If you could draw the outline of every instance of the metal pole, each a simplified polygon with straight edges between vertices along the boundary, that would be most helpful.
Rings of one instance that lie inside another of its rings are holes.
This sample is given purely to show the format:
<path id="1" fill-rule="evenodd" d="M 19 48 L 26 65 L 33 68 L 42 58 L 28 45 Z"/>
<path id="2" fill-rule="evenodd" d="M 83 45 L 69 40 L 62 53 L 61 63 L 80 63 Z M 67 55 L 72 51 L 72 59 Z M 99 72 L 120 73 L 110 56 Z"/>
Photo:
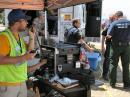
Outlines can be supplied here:
<path id="1" fill-rule="evenodd" d="M 45 42 L 43 43 L 47 44 L 48 42 L 47 43 L 48 35 L 48 28 L 47 15 L 47 10 L 48 4 L 48 0 L 44 0 L 44 4 L 45 8 L 44 7 L 45 15 Z"/>
<path id="2" fill-rule="evenodd" d="M 48 38 L 48 31 L 47 18 L 47 11 L 45 9 L 45 40 L 49 39 Z"/>

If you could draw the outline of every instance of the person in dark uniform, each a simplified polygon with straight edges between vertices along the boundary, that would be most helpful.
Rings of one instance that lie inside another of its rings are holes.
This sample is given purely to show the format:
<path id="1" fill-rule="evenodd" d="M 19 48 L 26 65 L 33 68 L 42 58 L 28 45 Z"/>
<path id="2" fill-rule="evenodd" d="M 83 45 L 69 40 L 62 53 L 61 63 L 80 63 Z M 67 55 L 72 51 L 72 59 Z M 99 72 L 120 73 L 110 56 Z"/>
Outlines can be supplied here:
<path id="1" fill-rule="evenodd" d="M 113 15 L 110 15 L 109 20 L 109 24 L 106 26 L 102 32 L 102 49 L 101 47 L 102 52 L 104 55 L 103 69 L 103 73 L 102 76 L 104 80 L 108 81 L 109 77 L 108 76 L 109 67 L 110 61 L 110 53 L 111 43 L 111 39 L 106 39 L 108 29 L 110 25 L 115 19 L 115 15 L 111 14 Z M 104 44 L 106 44 L 106 50 L 104 45 Z"/>
<path id="2" fill-rule="evenodd" d="M 82 44 L 84 48 L 86 48 L 88 51 L 93 52 L 94 49 L 89 46 L 84 40 L 80 34 L 80 33 L 79 29 L 81 24 L 80 23 L 80 19 L 75 19 L 75 21 L 74 19 L 72 23 L 73 25 L 74 26 L 69 29 L 66 29 L 66 31 L 64 35 L 65 37 L 65 42 L 70 43 L 78 43 L 78 42 Z"/>
<path id="3" fill-rule="evenodd" d="M 119 60 L 119 57 L 121 57 L 123 72 L 123 78 L 124 88 L 126 89 L 130 88 L 129 72 L 130 56 L 130 21 L 127 21 L 129 20 L 123 18 L 123 12 L 121 11 L 117 11 L 115 15 L 117 19 L 117 20 L 112 23 L 109 28 L 107 34 L 108 34 L 107 38 L 112 38 L 112 49 L 110 61 L 110 86 L 111 84 L 112 88 L 115 88 L 116 82 L 117 72 L 117 68 Z"/>

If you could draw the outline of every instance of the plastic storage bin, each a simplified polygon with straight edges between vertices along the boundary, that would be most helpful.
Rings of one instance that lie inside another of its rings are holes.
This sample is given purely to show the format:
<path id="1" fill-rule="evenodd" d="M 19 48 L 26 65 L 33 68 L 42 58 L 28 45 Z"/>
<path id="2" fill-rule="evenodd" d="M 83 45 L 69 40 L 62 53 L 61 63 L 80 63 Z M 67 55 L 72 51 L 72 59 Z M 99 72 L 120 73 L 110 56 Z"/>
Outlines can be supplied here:
<path id="1" fill-rule="evenodd" d="M 90 53 L 91 52 L 86 52 L 86 55 L 88 59 L 90 67 L 92 70 L 96 70 L 97 68 L 98 63 L 101 59 L 101 58 L 100 54 L 96 52 Z"/>

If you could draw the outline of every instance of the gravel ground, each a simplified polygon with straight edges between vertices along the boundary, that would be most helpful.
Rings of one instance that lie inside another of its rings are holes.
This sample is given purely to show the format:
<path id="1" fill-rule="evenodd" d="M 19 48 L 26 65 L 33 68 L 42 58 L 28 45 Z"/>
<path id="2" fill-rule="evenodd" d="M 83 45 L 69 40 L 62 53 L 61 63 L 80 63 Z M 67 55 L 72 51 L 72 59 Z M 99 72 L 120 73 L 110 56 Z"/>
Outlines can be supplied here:
<path id="1" fill-rule="evenodd" d="M 130 97 L 130 89 L 125 90 L 127 89 L 123 89 L 122 77 L 122 73 L 121 62 L 119 62 L 118 70 L 117 73 L 118 71 L 117 76 L 117 86 L 116 84 L 117 88 L 115 89 L 114 89 L 109 86 L 109 82 L 106 82 L 102 80 L 102 79 L 100 80 L 104 82 L 104 85 L 100 87 L 94 86 L 92 88 L 92 97 Z"/>

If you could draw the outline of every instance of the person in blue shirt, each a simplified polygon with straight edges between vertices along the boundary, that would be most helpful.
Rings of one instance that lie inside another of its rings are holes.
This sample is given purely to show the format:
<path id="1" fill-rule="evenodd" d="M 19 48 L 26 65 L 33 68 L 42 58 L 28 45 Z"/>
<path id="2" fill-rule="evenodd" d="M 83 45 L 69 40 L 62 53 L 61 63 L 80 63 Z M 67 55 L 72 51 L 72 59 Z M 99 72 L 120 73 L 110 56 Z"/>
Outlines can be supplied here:
<path id="1" fill-rule="evenodd" d="M 108 75 L 110 62 L 110 57 L 111 43 L 111 39 L 106 39 L 108 29 L 111 23 L 115 21 L 115 14 L 111 14 L 113 15 L 110 15 L 109 20 L 109 25 L 108 23 L 104 29 L 103 28 L 102 35 L 102 44 L 101 49 L 104 56 L 103 69 L 102 78 L 106 81 L 110 80 L 109 79 Z"/>
<path id="2" fill-rule="evenodd" d="M 121 59 L 123 71 L 123 78 L 124 88 L 126 89 L 130 88 L 130 83 L 129 72 L 130 56 L 130 21 L 124 18 L 123 17 L 123 12 L 121 11 L 117 11 L 115 15 L 117 19 L 117 20 L 112 23 L 111 24 L 109 28 L 108 27 L 107 38 L 111 38 L 112 40 L 112 50 L 110 56 L 111 54 L 110 61 L 110 84 L 114 89 L 116 86 L 116 80 L 117 74 L 117 70 L 119 59 L 120 57 Z"/>
<path id="3" fill-rule="evenodd" d="M 80 19 L 74 19 L 72 23 L 73 26 L 69 29 L 66 29 L 64 36 L 65 38 L 65 42 L 70 43 L 78 43 L 82 44 L 82 46 L 90 52 L 93 52 L 95 50 L 89 46 L 85 41 L 81 35 L 79 30 L 81 23 L 80 24 Z"/>

